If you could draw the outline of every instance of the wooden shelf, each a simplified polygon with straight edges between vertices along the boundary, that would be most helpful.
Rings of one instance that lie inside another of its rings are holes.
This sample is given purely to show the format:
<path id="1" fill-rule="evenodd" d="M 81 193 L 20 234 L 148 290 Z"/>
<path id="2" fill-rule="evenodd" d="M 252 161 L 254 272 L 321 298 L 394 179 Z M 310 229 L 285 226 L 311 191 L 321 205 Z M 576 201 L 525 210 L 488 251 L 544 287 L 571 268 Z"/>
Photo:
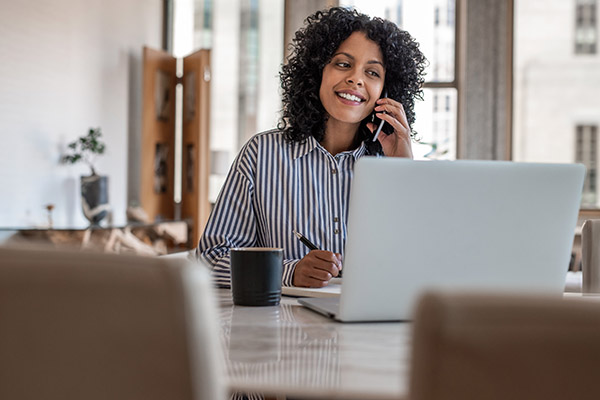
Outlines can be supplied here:
<path id="1" fill-rule="evenodd" d="M 15 228 L 12 236 L 4 244 L 36 244 L 47 245 L 58 248 L 78 248 L 82 250 L 89 250 L 116 253 L 131 253 L 154 256 L 186 250 L 190 248 L 189 237 L 189 224 L 185 221 L 166 221 L 147 224 L 141 223 L 134 223 L 121 226 L 94 226 L 86 228 Z M 3 231 L 11 231 L 13 228 L 7 228 Z"/>

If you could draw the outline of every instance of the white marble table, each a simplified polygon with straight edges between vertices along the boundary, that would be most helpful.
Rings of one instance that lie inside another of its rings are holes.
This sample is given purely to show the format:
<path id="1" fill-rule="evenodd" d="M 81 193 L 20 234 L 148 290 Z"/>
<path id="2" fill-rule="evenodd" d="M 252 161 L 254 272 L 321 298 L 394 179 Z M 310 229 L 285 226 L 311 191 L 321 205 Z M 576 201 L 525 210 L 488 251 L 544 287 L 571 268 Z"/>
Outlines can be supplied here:
<path id="1" fill-rule="evenodd" d="M 226 363 L 228 386 L 233 391 L 262 394 L 280 397 L 366 399 L 401 399 L 406 397 L 410 347 L 411 324 L 406 323 L 358 323 L 342 324 L 321 316 L 298 305 L 295 299 L 283 296 L 281 305 L 276 307 L 242 307 L 233 305 L 229 290 L 217 290 L 220 306 L 221 337 Z"/>

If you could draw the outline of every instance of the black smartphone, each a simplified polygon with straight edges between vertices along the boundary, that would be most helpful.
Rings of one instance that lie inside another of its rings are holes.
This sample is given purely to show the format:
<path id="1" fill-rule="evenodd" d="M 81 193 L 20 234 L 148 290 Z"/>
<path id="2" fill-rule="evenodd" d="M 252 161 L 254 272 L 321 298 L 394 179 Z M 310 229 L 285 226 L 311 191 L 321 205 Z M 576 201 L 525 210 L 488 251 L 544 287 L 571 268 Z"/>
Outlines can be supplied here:
<path id="1" fill-rule="evenodd" d="M 383 129 L 385 124 L 385 121 L 379 118 L 375 115 L 374 109 L 372 113 L 373 117 L 373 121 L 374 123 L 377 127 L 376 131 L 374 132 L 374 136 L 372 141 L 375 142 L 377 139 L 382 130 L 387 134 L 388 134 L 392 133 Z M 384 89 L 380 98 L 386 98 L 387 96 L 387 91 L 388 90 Z"/>

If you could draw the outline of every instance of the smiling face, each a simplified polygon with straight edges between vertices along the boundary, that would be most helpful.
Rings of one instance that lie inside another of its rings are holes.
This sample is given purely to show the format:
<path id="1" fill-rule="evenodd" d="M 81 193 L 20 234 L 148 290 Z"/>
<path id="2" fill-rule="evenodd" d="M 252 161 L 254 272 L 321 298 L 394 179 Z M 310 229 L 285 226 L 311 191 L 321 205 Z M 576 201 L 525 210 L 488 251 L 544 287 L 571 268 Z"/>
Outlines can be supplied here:
<path id="1" fill-rule="evenodd" d="M 378 45 L 366 37 L 365 33 L 357 31 L 351 34 L 339 47 L 335 52 L 330 62 L 324 67 L 320 89 L 320 99 L 329 117 L 328 124 L 337 123 L 349 124 L 357 130 L 361 121 L 371 113 L 382 92 L 385 78 L 385 71 L 382 53 Z"/>

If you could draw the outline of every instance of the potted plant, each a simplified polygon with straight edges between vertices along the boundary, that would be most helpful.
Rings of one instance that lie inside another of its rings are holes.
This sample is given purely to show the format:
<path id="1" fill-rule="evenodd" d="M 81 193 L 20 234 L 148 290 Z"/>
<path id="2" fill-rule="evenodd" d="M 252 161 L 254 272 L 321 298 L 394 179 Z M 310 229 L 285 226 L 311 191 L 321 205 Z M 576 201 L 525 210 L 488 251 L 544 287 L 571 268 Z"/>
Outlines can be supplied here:
<path id="1" fill-rule="evenodd" d="M 81 186 L 82 205 L 84 216 L 89 220 L 92 225 L 98 225 L 101 220 L 107 215 L 110 210 L 108 202 L 108 176 L 97 175 L 94 165 L 96 157 L 103 154 L 106 146 L 101 139 L 102 134 L 100 128 L 90 128 L 87 134 L 68 144 L 69 153 L 62 156 L 61 161 L 68 164 L 75 164 L 79 162 L 85 162 L 90 168 L 92 173 L 88 176 L 80 176 Z"/>

